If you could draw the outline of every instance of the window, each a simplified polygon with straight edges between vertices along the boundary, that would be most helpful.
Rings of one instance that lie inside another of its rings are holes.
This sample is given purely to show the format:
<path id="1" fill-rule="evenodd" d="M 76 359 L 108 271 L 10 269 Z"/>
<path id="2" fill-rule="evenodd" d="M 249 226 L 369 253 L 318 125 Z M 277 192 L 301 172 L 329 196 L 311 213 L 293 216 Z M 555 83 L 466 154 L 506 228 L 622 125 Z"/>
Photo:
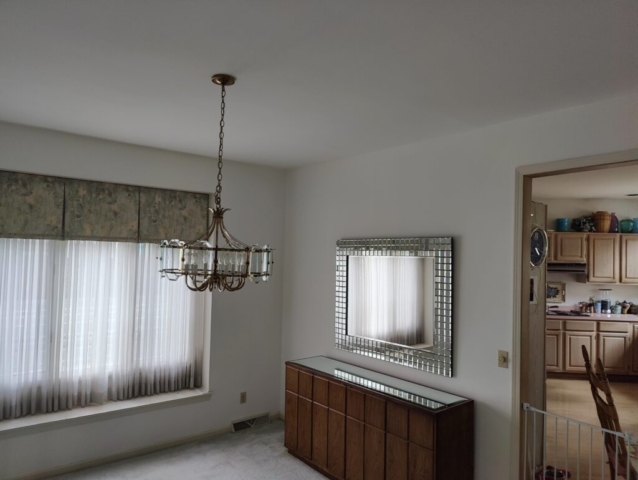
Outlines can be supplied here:
<path id="1" fill-rule="evenodd" d="M 106 402 L 201 386 L 205 308 L 205 296 L 191 292 L 181 283 L 159 278 L 156 245 L 118 242 L 39 240 L 35 239 L 0 239 L 0 420 Z"/>

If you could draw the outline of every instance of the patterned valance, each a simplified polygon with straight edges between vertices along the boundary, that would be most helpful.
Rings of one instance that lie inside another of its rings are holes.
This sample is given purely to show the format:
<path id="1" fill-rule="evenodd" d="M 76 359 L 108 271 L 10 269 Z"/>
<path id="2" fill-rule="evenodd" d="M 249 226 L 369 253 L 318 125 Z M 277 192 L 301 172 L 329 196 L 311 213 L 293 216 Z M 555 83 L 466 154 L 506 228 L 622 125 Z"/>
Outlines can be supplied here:
<path id="1" fill-rule="evenodd" d="M 0 171 L 0 236 L 5 237 L 59 239 L 63 237 L 63 230 L 64 180 L 56 177 L 24 174 Z"/>
<path id="2" fill-rule="evenodd" d="M 209 200 L 208 195 L 170 190 L 147 188 L 141 187 L 140 192 L 140 210 L 139 241 L 145 243 L 155 243 L 165 239 L 179 239 L 189 242 L 197 239 L 205 233 L 208 221 L 208 214 Z"/>
<path id="3" fill-rule="evenodd" d="M 188 241 L 198 238 L 207 230 L 209 195 L 205 194 L 124 185 L 0 171 L 0 237 L 100 240 L 142 242 L 158 242 L 163 239 L 179 238 Z"/>

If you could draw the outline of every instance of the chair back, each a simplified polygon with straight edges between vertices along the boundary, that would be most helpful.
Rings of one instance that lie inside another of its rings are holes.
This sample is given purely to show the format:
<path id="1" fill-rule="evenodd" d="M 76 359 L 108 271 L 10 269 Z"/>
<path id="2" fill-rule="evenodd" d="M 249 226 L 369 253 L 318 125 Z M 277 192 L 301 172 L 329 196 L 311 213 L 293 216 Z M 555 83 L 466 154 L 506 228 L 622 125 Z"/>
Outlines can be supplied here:
<path id="1" fill-rule="evenodd" d="M 612 431 L 622 433 L 617 410 L 613 399 L 609 381 L 600 358 L 596 358 L 596 372 L 593 371 L 590 361 L 589 355 L 585 346 L 583 344 L 582 351 L 586 370 L 600 423 L 602 428 Z M 629 478 L 627 472 L 628 453 L 625 441 L 622 437 L 611 435 L 604 435 L 605 445 L 609 461 L 612 479 L 616 479 L 616 470 L 621 477 L 632 480 L 638 480 L 638 475 L 632 466 Z M 604 394 L 604 399 L 599 392 Z"/>

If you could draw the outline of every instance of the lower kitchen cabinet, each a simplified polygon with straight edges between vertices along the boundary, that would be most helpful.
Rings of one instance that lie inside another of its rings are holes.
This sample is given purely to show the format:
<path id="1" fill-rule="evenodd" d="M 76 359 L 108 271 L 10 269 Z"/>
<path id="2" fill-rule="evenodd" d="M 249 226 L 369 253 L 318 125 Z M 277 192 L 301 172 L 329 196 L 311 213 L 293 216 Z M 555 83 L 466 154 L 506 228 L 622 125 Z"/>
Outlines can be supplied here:
<path id="1" fill-rule="evenodd" d="M 585 346 L 591 358 L 596 358 L 597 355 L 596 350 L 595 332 L 565 332 L 565 350 L 566 348 L 564 370 L 567 372 L 578 372 L 585 373 L 586 371 L 585 364 L 582 353 L 582 346 Z"/>
<path id="2" fill-rule="evenodd" d="M 331 478 L 342 480 L 468 480 L 474 477 L 474 418 L 473 401 L 455 396 L 445 404 L 414 393 L 420 391 L 434 394 L 434 390 L 414 384 L 409 392 L 385 386 L 392 385 L 392 377 L 361 369 L 365 376 L 348 375 L 348 379 L 338 378 L 333 372 L 350 370 L 355 367 L 323 357 L 287 362 L 286 379 L 285 445 L 289 452 Z M 326 360 L 338 364 L 340 368 L 323 368 Z"/>
<path id="3" fill-rule="evenodd" d="M 628 332 L 622 333 L 616 333 L 600 332 L 598 340 L 598 354 L 605 368 L 605 373 L 629 374 L 631 370 L 631 337 Z"/>
<path id="4" fill-rule="evenodd" d="M 564 333 L 559 331 L 546 331 L 546 338 L 545 348 L 546 360 L 546 368 L 548 372 L 559 372 L 563 370 L 563 362 L 564 358 L 563 351 L 563 341 Z"/>
<path id="5" fill-rule="evenodd" d="M 638 375 L 638 322 L 622 321 L 560 320 L 547 318 L 546 327 L 546 343 L 545 347 L 546 367 L 547 372 L 554 373 L 586 373 L 582 351 L 582 346 L 586 347 L 592 360 L 600 358 L 605 368 L 606 373 L 621 375 Z"/>

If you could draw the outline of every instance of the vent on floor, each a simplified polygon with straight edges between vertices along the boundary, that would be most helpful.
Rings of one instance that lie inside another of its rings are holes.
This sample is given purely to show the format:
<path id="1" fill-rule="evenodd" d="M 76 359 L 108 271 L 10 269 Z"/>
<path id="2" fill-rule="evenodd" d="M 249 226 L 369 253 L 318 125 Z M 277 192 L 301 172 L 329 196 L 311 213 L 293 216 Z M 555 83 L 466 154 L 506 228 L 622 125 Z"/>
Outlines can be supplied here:
<path id="1" fill-rule="evenodd" d="M 242 420 L 239 420 L 231 422 L 233 432 L 236 432 L 250 428 L 268 424 L 270 423 L 270 418 L 268 414 L 262 414 L 257 416 Z"/>

